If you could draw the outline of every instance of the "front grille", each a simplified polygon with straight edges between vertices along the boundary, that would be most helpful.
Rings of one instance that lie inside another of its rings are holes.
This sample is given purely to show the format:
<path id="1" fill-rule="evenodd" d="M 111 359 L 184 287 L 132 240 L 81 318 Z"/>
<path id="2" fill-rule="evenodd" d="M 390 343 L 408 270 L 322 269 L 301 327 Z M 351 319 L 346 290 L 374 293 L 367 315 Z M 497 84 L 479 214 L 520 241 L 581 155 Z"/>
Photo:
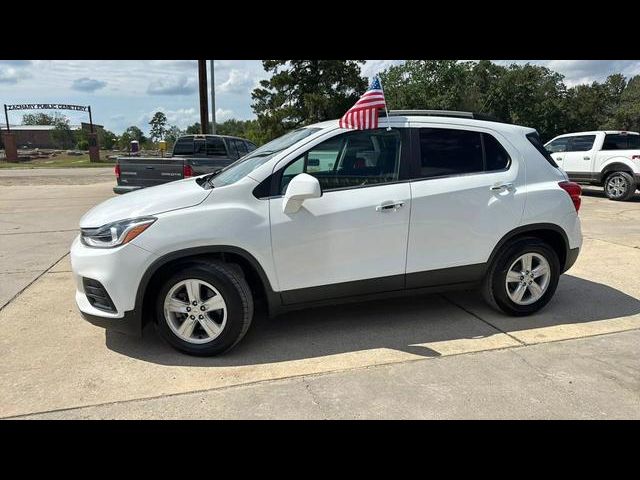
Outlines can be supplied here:
<path id="1" fill-rule="evenodd" d="M 117 313 L 114 305 L 106 290 L 101 283 L 96 280 L 84 277 L 83 278 L 83 285 L 85 293 L 89 302 L 94 308 L 111 313 Z"/>

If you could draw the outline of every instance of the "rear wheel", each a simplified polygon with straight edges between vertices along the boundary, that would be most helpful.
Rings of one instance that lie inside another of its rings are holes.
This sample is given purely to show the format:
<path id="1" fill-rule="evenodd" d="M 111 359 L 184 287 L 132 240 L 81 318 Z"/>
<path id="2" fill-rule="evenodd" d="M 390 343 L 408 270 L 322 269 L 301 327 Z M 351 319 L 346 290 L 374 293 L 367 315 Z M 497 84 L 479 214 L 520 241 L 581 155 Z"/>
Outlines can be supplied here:
<path id="1" fill-rule="evenodd" d="M 612 200 L 619 201 L 626 201 L 632 198 L 636 189 L 636 185 L 633 176 L 626 172 L 615 172 L 607 176 L 604 185 L 604 190 L 607 197 Z"/>
<path id="2" fill-rule="evenodd" d="M 501 251 L 492 264 L 485 278 L 482 290 L 483 296 L 489 305 L 510 315 L 521 316 L 532 314 L 544 307 L 552 298 L 557 287 L 561 267 L 557 254 L 551 247 L 541 240 L 535 237 L 525 237 L 517 240 Z"/>
<path id="3" fill-rule="evenodd" d="M 192 355 L 205 356 L 215 355 L 229 350 L 241 340 L 250 326 L 253 314 L 253 301 L 250 289 L 240 270 L 228 264 L 213 261 L 183 267 L 181 270 L 166 280 L 159 292 L 156 303 L 156 325 L 158 333 L 169 343 L 178 350 Z"/>

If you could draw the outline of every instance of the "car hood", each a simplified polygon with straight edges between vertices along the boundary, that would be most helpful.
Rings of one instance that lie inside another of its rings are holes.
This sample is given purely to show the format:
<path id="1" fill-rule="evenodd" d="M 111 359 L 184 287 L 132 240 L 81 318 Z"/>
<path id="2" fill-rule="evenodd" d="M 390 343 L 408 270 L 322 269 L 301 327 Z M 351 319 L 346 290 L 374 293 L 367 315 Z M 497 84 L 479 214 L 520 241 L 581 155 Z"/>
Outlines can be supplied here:
<path id="1" fill-rule="evenodd" d="M 185 208 L 196 205 L 205 200 L 212 190 L 202 188 L 193 178 L 189 178 L 156 186 L 133 191 L 107 200 L 99 204 L 90 210 L 80 219 L 80 228 L 95 228 L 115 221 L 157 214 L 173 210 Z"/>

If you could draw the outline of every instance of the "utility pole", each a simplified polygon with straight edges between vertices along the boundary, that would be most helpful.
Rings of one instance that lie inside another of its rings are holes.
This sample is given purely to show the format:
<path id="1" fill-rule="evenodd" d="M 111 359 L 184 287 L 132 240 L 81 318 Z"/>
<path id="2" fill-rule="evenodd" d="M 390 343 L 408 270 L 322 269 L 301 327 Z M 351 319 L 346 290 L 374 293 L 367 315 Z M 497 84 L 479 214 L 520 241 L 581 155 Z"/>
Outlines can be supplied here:
<path id="1" fill-rule="evenodd" d="M 207 77 L 206 60 L 198 60 L 199 87 L 201 128 L 201 134 L 208 134 L 208 125 L 209 121 L 208 114 L 208 105 L 207 82 Z"/>
<path id="2" fill-rule="evenodd" d="M 214 69 L 214 60 L 210 60 L 211 80 L 210 78 L 211 92 L 211 110 L 212 114 L 211 115 L 212 119 L 211 126 L 211 133 L 214 134 L 216 133 L 216 115 L 215 96 L 215 92 Z"/>

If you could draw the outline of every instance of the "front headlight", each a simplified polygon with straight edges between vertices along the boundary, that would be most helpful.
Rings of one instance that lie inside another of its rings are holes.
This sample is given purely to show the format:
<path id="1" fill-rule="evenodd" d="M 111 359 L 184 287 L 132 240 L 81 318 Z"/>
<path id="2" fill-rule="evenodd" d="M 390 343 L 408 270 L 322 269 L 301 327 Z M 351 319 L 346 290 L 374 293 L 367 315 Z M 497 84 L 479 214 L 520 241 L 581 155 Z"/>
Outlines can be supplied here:
<path id="1" fill-rule="evenodd" d="M 81 237 L 82 243 L 90 247 L 105 248 L 111 248 L 126 244 L 142 233 L 152 224 L 156 221 L 156 217 L 144 217 L 124 220 L 107 224 L 97 228 L 85 228 L 81 229 Z"/>

